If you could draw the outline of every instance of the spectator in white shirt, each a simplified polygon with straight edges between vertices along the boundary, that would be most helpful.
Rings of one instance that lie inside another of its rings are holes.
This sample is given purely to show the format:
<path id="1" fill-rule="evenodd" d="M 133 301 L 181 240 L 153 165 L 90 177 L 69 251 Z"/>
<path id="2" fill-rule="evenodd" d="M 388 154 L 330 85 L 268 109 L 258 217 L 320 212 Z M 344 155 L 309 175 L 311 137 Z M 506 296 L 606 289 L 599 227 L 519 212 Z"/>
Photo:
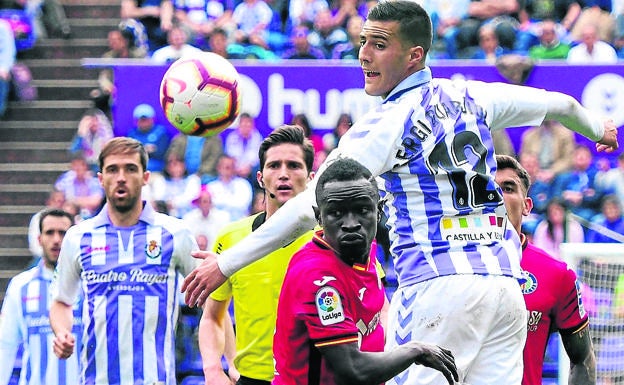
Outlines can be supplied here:
<path id="1" fill-rule="evenodd" d="M 617 62 L 617 55 L 615 49 L 609 44 L 598 39 L 598 29 L 596 25 L 588 24 L 582 29 L 582 43 L 579 44 L 571 48 L 568 54 L 567 59 L 568 63 L 581 64 L 585 63 L 590 64 L 608 64 Z"/>

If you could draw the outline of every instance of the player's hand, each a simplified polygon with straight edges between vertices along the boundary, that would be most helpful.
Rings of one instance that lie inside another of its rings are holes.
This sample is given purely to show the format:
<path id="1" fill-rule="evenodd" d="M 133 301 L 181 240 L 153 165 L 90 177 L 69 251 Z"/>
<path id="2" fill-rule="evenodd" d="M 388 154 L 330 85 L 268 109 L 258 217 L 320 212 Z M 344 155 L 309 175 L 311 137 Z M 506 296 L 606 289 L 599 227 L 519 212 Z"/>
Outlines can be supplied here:
<path id="1" fill-rule="evenodd" d="M 206 251 L 195 251 L 190 254 L 194 257 L 203 259 L 200 265 L 195 268 L 185 279 L 181 288 L 181 291 L 186 293 L 185 298 L 186 304 L 191 307 L 202 307 L 209 294 L 225 282 L 227 278 L 221 272 L 217 263 L 216 254 Z"/>
<path id="2" fill-rule="evenodd" d="M 612 152 L 619 147 L 617 135 L 618 133 L 617 127 L 613 121 L 614 120 L 608 120 L 604 122 L 605 129 L 604 134 L 600 141 L 596 142 L 596 147 L 597 151 Z"/>
<path id="3" fill-rule="evenodd" d="M 438 346 L 415 341 L 408 343 L 419 352 L 415 356 L 414 363 L 435 369 L 441 372 L 447 380 L 450 385 L 456 384 L 454 383 L 459 380 L 457 368 L 451 351 Z"/>
<path id="4" fill-rule="evenodd" d="M 221 369 L 214 371 L 208 371 L 204 368 L 205 385 L 235 385 L 237 382 L 230 377 Z"/>
<path id="5" fill-rule="evenodd" d="M 67 332 L 63 332 L 56 335 L 53 341 L 53 350 L 56 356 L 61 359 L 66 359 L 70 357 L 73 353 L 75 344 L 75 338 L 71 333 Z"/>

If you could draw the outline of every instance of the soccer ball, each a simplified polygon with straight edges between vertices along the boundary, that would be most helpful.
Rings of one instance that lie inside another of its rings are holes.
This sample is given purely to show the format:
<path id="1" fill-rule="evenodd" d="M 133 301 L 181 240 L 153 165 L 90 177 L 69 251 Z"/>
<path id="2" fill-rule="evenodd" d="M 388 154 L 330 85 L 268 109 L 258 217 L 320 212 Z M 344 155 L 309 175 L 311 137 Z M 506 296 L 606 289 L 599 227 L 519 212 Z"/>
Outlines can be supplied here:
<path id="1" fill-rule="evenodd" d="M 241 105 L 240 77 L 237 71 L 229 61 L 215 53 L 207 52 L 181 58 L 174 62 L 165 73 L 160 85 L 160 101 L 165 115 L 172 125 L 184 134 L 196 136 L 210 136 L 218 134 L 231 125 L 239 114 Z"/>

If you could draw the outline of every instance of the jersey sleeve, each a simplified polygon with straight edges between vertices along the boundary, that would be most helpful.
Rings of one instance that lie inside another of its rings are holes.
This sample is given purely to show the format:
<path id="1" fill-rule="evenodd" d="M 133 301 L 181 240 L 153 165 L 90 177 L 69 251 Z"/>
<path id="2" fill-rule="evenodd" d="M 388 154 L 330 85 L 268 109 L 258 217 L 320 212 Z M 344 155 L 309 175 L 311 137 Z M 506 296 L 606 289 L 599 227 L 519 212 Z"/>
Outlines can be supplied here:
<path id="1" fill-rule="evenodd" d="M 487 114 L 486 120 L 491 130 L 496 130 L 510 127 L 533 126 L 539 126 L 543 121 L 547 112 L 547 93 L 545 90 L 536 88 L 502 83 L 487 83 L 479 81 L 468 81 L 466 85 L 468 87 L 469 95 L 473 97 L 479 105 L 485 107 Z"/>
<path id="2" fill-rule="evenodd" d="M 566 269 L 561 276 L 559 287 L 560 291 L 558 297 L 558 301 L 554 309 L 555 314 L 553 315 L 554 323 L 561 334 L 572 334 L 580 330 L 588 324 L 588 316 L 583 304 L 581 295 L 580 284 L 576 278 L 574 271 L 570 269 Z"/>
<path id="3" fill-rule="evenodd" d="M 315 178 L 316 180 L 327 166 L 337 159 L 343 157 L 352 158 L 363 165 L 376 177 L 396 166 L 398 161 L 396 156 L 401 144 L 403 132 L 412 125 L 410 118 L 413 111 L 408 103 L 389 103 L 380 106 L 373 112 L 366 115 L 356 122 L 345 134 L 345 140 L 341 140 L 337 148 L 329 154 L 326 160 L 320 168 Z"/>
<path id="4" fill-rule="evenodd" d="M 0 358 L 0 384 L 8 384 L 11 376 L 15 360 L 18 350 L 19 344 L 23 342 L 24 338 L 20 324 L 23 323 L 22 313 L 20 304 L 21 303 L 19 286 L 14 279 L 10 282 L 5 295 L 0 316 Z"/>
<path id="5" fill-rule="evenodd" d="M 54 278 L 51 286 L 52 298 L 68 305 L 73 305 L 80 291 L 80 276 L 82 269 L 80 263 L 80 239 L 81 235 L 80 226 L 81 225 L 70 227 L 63 240 Z"/>
<path id="6" fill-rule="evenodd" d="M 217 301 L 224 301 L 232 297 L 232 286 L 229 277 L 223 284 L 216 289 L 210 294 L 210 298 L 211 298 Z M 227 232 L 221 231 L 217 237 L 214 243 L 212 251 L 217 254 L 221 254 L 222 251 L 228 247 L 227 236 Z"/>
<path id="7" fill-rule="evenodd" d="M 179 267 L 182 274 L 186 276 L 192 272 L 195 267 L 199 264 L 199 260 L 191 256 L 191 252 L 194 251 L 199 250 L 196 240 L 191 231 L 182 221 L 176 221 L 180 224 L 176 226 L 180 229 L 176 233 L 175 239 L 174 250 L 177 259 L 179 263 Z"/>

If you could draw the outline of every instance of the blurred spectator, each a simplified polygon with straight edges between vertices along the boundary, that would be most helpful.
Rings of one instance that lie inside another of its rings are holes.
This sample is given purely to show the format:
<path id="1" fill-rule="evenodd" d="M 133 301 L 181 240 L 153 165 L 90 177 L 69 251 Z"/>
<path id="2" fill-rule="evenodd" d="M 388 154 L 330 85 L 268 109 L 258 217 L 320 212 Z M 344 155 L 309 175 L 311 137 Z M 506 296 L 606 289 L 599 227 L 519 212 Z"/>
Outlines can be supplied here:
<path id="1" fill-rule="evenodd" d="M 8 22 L 3 19 L 0 19 L 0 119 L 4 117 L 8 102 L 11 83 L 11 70 L 15 62 L 16 54 L 15 39 L 11 28 Z"/>
<path id="2" fill-rule="evenodd" d="M 264 0 L 244 0 L 236 6 L 233 12 L 232 18 L 237 27 L 234 33 L 234 39 L 237 43 L 245 45 L 249 44 L 259 46 L 268 50 L 267 38 L 268 40 L 268 27 L 273 17 L 273 11 Z"/>
<path id="3" fill-rule="evenodd" d="M 287 59 L 324 59 L 325 55 L 323 51 L 311 45 L 308 40 L 309 31 L 307 26 L 303 25 L 294 27 L 291 37 L 293 47 L 282 54 L 282 58 Z"/>
<path id="4" fill-rule="evenodd" d="M 365 3 L 357 0 L 330 0 L 330 9 L 332 16 L 332 22 L 335 27 L 339 27 L 345 29 L 347 28 L 348 20 L 356 15 L 365 18 L 367 15 L 367 8 Z"/>
<path id="5" fill-rule="evenodd" d="M 607 170 L 602 170 L 597 173 L 595 182 L 605 193 L 614 194 L 619 200 L 620 206 L 624 208 L 624 153 L 618 154 L 617 167 Z"/>
<path id="6" fill-rule="evenodd" d="M 601 188 L 596 185 L 595 180 L 597 170 L 593 163 L 593 153 L 586 145 L 578 145 L 575 149 L 572 156 L 573 161 L 573 165 L 572 169 L 559 175 L 555 180 L 552 192 L 554 196 L 560 197 L 568 209 L 573 213 L 587 220 L 590 220 L 599 213 L 601 200 L 604 195 Z"/>
<path id="7" fill-rule="evenodd" d="M 344 43 L 340 43 L 335 46 L 332 52 L 332 59 L 351 59 L 356 60 L 358 59 L 360 44 L 360 35 L 364 22 L 364 18 L 359 15 L 349 17 L 346 28 L 349 40 Z"/>
<path id="8" fill-rule="evenodd" d="M 236 28 L 232 20 L 232 12 L 234 8 L 234 0 L 174 0 L 174 9 L 175 17 L 181 27 L 189 32 L 192 44 L 204 50 L 208 48 L 208 42 L 206 39 L 212 34 L 215 29 L 219 28 L 230 33 Z"/>
<path id="9" fill-rule="evenodd" d="M 49 193 L 45 203 L 45 207 L 32 216 L 29 223 L 28 234 L 28 238 L 29 250 L 34 259 L 37 260 L 42 256 L 42 249 L 38 239 L 40 234 L 40 217 L 42 212 L 48 209 L 62 209 L 65 203 L 65 196 L 63 192 L 53 188 Z"/>
<path id="10" fill-rule="evenodd" d="M 102 111 L 96 108 L 93 108 L 86 111 L 79 122 L 77 132 L 73 138 L 68 151 L 72 154 L 79 152 L 83 154 L 89 166 L 94 175 L 99 171 L 99 155 L 102 148 L 107 141 L 111 139 L 114 135 L 110 121 Z"/>
<path id="11" fill-rule="evenodd" d="M 24 11 L 27 16 L 29 17 L 33 24 L 34 33 L 37 39 L 42 38 L 47 38 L 51 36 L 60 37 L 67 39 L 71 36 L 71 28 L 65 13 L 63 6 L 59 0 L 0 0 L 0 9 L 11 9 Z"/>
<path id="12" fill-rule="evenodd" d="M 313 145 L 314 150 L 315 154 L 324 150 L 322 137 L 315 133 L 305 113 L 299 113 L 294 115 L 291 121 L 291 125 L 296 125 L 304 129 L 304 133 L 306 138 L 310 139 Z"/>
<path id="13" fill-rule="evenodd" d="M 572 159 L 569 155 L 573 153 L 576 144 L 574 134 L 559 123 L 551 120 L 545 120 L 541 125 L 527 129 L 522 135 L 520 147 L 520 154 L 531 153 L 537 156 L 539 163 L 540 171 L 538 179 L 549 184 L 557 174 L 570 170 L 572 166 Z"/>
<path id="14" fill-rule="evenodd" d="M 524 219 L 535 221 L 539 219 L 533 216 L 537 216 L 542 217 L 545 213 L 547 204 L 552 197 L 552 183 L 541 178 L 541 171 L 538 159 L 535 154 L 529 152 L 525 152 L 520 155 L 519 160 L 521 164 L 527 171 L 530 177 L 531 185 L 528 192 L 528 196 L 533 200 L 533 209 L 530 215 Z M 535 226 L 531 226 L 531 229 L 534 230 Z M 530 231 L 531 235 L 534 231 Z"/>
<path id="15" fill-rule="evenodd" d="M 261 212 L 264 211 L 265 207 L 265 198 L 266 200 L 265 194 L 266 194 L 265 190 L 261 189 L 254 189 L 253 193 L 252 204 L 250 210 L 250 215 L 256 214 Z"/>
<path id="16" fill-rule="evenodd" d="M 223 152 L 223 143 L 220 135 L 215 135 L 207 137 L 191 136 L 180 133 L 174 137 L 166 154 L 175 154 L 179 159 L 184 159 L 187 171 L 191 174 L 197 174 L 200 178 L 203 185 L 215 179 L 217 175 L 216 166 L 219 158 Z"/>
<path id="17" fill-rule="evenodd" d="M 206 185 L 212 199 L 213 206 L 229 213 L 231 221 L 235 221 L 249 215 L 249 212 L 252 200 L 252 187 L 249 181 L 236 175 L 236 158 L 224 154 L 219 159 L 217 167 L 218 178 Z"/>
<path id="18" fill-rule="evenodd" d="M 610 195 L 604 197 L 601 208 L 602 215 L 594 218 L 591 221 L 594 226 L 587 232 L 586 241 L 589 243 L 607 243 L 622 242 L 622 238 L 624 238 L 624 219 L 622 216 L 622 207 L 617 197 Z"/>
<path id="19" fill-rule="evenodd" d="M 293 26 L 305 25 L 308 26 L 313 24 L 316 16 L 320 11 L 330 9 L 327 0 L 289 0 L 289 16 L 292 21 Z"/>
<path id="20" fill-rule="evenodd" d="M 199 176 L 187 172 L 184 159 L 179 157 L 174 154 L 167 155 L 167 162 L 163 174 L 163 178 L 156 178 L 152 184 L 152 200 L 156 202 L 163 202 L 169 215 L 180 218 L 193 209 L 193 201 L 198 195 L 201 188 L 201 182 Z"/>
<path id="21" fill-rule="evenodd" d="M 579 243 L 584 241 L 584 231 L 579 222 L 569 217 L 564 204 L 559 198 L 554 198 L 549 201 L 546 210 L 546 217 L 536 227 L 533 237 L 533 244 L 558 259 L 561 259 L 560 252 L 560 244 L 564 242 L 569 243 Z"/>
<path id="22" fill-rule="evenodd" d="M 568 63 L 579 64 L 599 64 L 608 64 L 617 62 L 617 54 L 611 45 L 598 39 L 597 31 L 597 26 L 593 24 L 586 24 L 583 28 L 581 34 L 582 42 L 579 44 L 571 48 L 568 54 L 567 61 Z"/>
<path id="23" fill-rule="evenodd" d="M 122 19 L 134 19 L 140 22 L 145 28 L 148 38 L 149 52 L 153 52 L 157 49 L 167 44 L 167 32 L 172 28 L 173 22 L 173 5 L 171 0 L 121 0 L 121 6 L 120 15 Z"/>
<path id="24" fill-rule="evenodd" d="M 579 16 L 575 22 L 570 33 L 570 39 L 574 41 L 578 41 L 583 39 L 583 32 L 588 24 L 594 25 L 596 28 L 597 38 L 605 42 L 611 43 L 613 39 L 616 26 L 615 23 L 615 18 L 612 14 L 612 5 L 619 1 L 605 0 L 583 0 L 583 7 Z"/>
<path id="25" fill-rule="evenodd" d="M 433 31 L 432 57 L 444 59 L 455 58 L 457 55 L 457 46 L 456 41 L 457 27 L 468 15 L 468 8 L 471 0 L 426 0 L 423 5 L 431 16 Z"/>
<path id="26" fill-rule="evenodd" d="M 350 114 L 346 113 L 341 113 L 337 121 L 336 125 L 332 132 L 324 135 L 323 137 L 324 149 L 327 153 L 331 152 L 335 148 L 336 148 L 340 139 L 350 128 L 353 123 L 352 119 Z"/>
<path id="27" fill-rule="evenodd" d="M 560 38 L 567 35 L 580 15 L 582 10 L 581 2 L 573 0 L 525 0 L 523 9 L 532 22 L 538 22 L 550 19 L 562 27 Z"/>
<path id="28" fill-rule="evenodd" d="M 215 28 L 209 36 L 208 39 L 208 50 L 221 56 L 227 59 L 230 57 L 227 51 L 228 43 L 228 38 L 227 34 L 225 30 L 220 28 Z"/>
<path id="29" fill-rule="evenodd" d="M 224 145 L 224 152 L 236 160 L 236 174 L 241 177 L 247 179 L 252 185 L 256 179 L 256 173 L 259 168 L 258 152 L 263 139 L 262 135 L 255 125 L 255 119 L 247 113 L 241 113 L 239 119 L 239 124 L 237 128 L 229 133 L 226 137 Z"/>
<path id="30" fill-rule="evenodd" d="M 108 32 L 108 44 L 109 50 L 102 55 L 102 58 L 109 59 L 140 58 L 144 58 L 147 53 L 145 50 L 134 47 L 133 43 L 134 39 L 134 35 L 130 31 L 115 29 Z M 115 87 L 113 76 L 113 72 L 111 68 L 107 68 L 100 71 L 98 78 L 98 87 L 90 92 L 90 96 L 93 100 L 96 107 L 108 115 L 110 111 L 111 106 L 114 102 Z"/>
<path id="31" fill-rule="evenodd" d="M 154 51 L 151 57 L 152 61 L 162 64 L 171 63 L 184 56 L 200 53 L 202 52 L 200 49 L 187 43 L 188 39 L 187 34 L 181 27 L 175 26 L 167 34 L 168 43 L 169 44 Z"/>
<path id="32" fill-rule="evenodd" d="M 540 23 L 539 32 L 539 44 L 531 47 L 530 46 L 529 53 L 530 58 L 535 60 L 544 59 L 566 59 L 570 49 L 570 45 L 566 43 L 561 42 L 556 31 L 556 23 L 551 19 L 546 19 Z"/>
<path id="33" fill-rule="evenodd" d="M 228 212 L 218 209 L 213 206 L 211 195 L 206 185 L 202 185 L 198 196 L 192 201 L 194 208 L 183 216 L 183 220 L 191 230 L 197 238 L 202 235 L 206 238 L 207 246 L 206 250 L 212 250 L 212 246 L 218 233 L 224 225 L 230 222 L 230 217 Z"/>
<path id="34" fill-rule="evenodd" d="M 80 208 L 80 213 L 83 218 L 90 218 L 99 212 L 104 200 L 104 192 L 97 177 L 89 171 L 89 167 L 85 158 L 81 153 L 75 153 L 71 161 L 70 169 L 58 177 L 53 188 L 63 192 L 66 200 L 76 203 Z"/>
<path id="35" fill-rule="evenodd" d="M 496 154 L 503 155 L 508 155 L 516 158 L 516 152 L 514 148 L 513 144 L 508 134 L 507 129 L 500 129 L 498 130 L 492 130 L 491 134 Z"/>
<path id="36" fill-rule="evenodd" d="M 165 156 L 170 144 L 171 138 L 165 127 L 154 122 L 155 112 L 152 106 L 148 104 L 138 104 L 133 111 L 133 117 L 136 125 L 128 132 L 127 136 L 135 139 L 141 142 L 144 146 L 149 156 L 147 171 L 162 173 L 165 166 Z"/>
<path id="37" fill-rule="evenodd" d="M 489 24 L 484 24 L 479 29 L 478 33 L 479 43 L 473 54 L 471 56 L 472 59 L 484 60 L 490 64 L 495 64 L 498 57 L 506 53 L 504 49 L 499 44 L 498 38 L 495 32 L 493 25 Z"/>
<path id="38" fill-rule="evenodd" d="M 516 0 L 472 0 L 468 6 L 468 14 L 457 27 L 456 41 L 457 47 L 458 57 L 469 57 L 471 47 L 479 46 L 478 33 L 480 27 L 484 24 L 491 24 L 495 31 L 500 45 L 504 48 L 510 50 L 514 48 L 516 37 L 516 30 L 519 24 L 518 13 L 520 10 L 520 3 Z"/>
<path id="39" fill-rule="evenodd" d="M 339 44 L 345 43 L 349 41 L 349 38 L 346 32 L 342 27 L 338 27 L 333 24 L 331 12 L 328 8 L 327 10 L 322 10 L 317 13 L 314 22 L 314 27 L 309 36 L 308 37 L 308 41 L 314 46 L 321 49 L 323 51 L 326 58 L 331 58 L 333 49 Z"/>

